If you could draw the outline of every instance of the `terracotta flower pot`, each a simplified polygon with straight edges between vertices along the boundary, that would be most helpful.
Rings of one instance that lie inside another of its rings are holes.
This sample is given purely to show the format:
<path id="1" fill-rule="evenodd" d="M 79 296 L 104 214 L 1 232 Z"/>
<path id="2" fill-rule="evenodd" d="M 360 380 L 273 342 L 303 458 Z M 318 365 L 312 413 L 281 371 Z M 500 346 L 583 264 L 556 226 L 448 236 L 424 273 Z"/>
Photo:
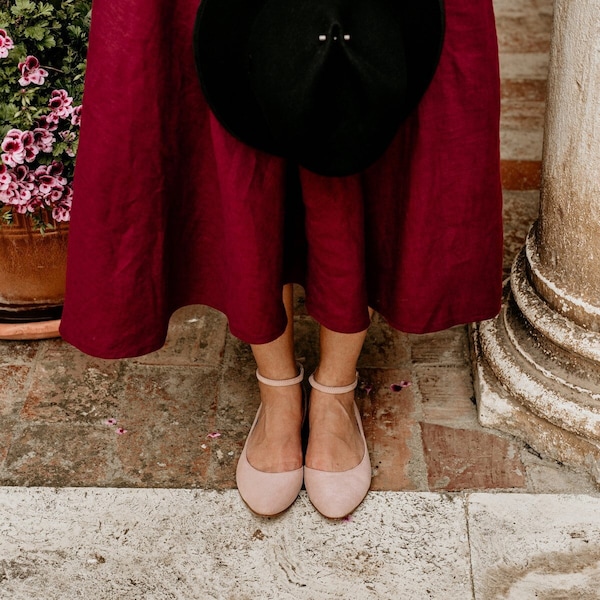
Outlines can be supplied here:
<path id="1" fill-rule="evenodd" d="M 43 234 L 33 228 L 27 219 L 18 214 L 14 224 L 0 226 L 0 324 L 21 324 L 59 319 L 64 299 L 68 226 L 64 224 L 56 224 L 56 229 L 48 230 Z"/>

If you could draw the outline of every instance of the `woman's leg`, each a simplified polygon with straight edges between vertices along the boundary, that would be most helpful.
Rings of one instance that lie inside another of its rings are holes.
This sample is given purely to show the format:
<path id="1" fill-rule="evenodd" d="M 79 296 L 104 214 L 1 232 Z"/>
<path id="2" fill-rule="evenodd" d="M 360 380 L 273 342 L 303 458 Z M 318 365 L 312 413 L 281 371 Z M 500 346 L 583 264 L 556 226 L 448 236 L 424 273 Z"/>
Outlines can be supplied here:
<path id="1" fill-rule="evenodd" d="M 301 427 L 303 414 L 302 399 L 302 389 L 300 384 L 286 387 L 272 387 L 259 382 L 262 407 L 259 419 L 248 442 L 247 456 L 250 463 L 257 470 L 267 472 L 279 472 L 290 471 L 300 468 L 303 462 L 301 439 Z M 270 343 L 251 346 L 260 375 L 269 379 L 282 380 L 293 378 L 298 374 L 294 351 L 293 324 L 293 288 L 290 284 L 283 287 L 283 299 L 288 319 L 287 328 L 281 337 Z"/>
<path id="2" fill-rule="evenodd" d="M 310 433 L 305 462 L 306 467 L 323 471 L 344 471 L 352 468 L 360 463 L 364 454 L 364 444 L 357 425 L 354 410 L 354 391 L 336 395 L 327 394 L 311 389 L 309 419 Z M 367 330 L 354 334 L 344 334 L 334 332 L 321 326 L 320 335 L 321 354 L 319 366 L 314 374 L 315 380 L 321 385 L 336 387 L 351 384 L 356 378 L 356 365 L 366 336 Z"/>

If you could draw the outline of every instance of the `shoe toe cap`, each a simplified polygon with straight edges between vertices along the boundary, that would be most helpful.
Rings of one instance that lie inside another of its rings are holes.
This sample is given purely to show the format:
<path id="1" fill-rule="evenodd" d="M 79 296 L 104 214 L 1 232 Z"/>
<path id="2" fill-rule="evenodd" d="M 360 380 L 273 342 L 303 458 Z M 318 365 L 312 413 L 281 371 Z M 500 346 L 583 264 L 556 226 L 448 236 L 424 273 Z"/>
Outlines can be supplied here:
<path id="1" fill-rule="evenodd" d="M 254 513 L 263 516 L 274 516 L 286 510 L 296 499 L 302 486 L 303 474 L 302 467 L 294 471 L 279 473 L 268 473 L 256 470 L 247 461 L 239 462 L 236 474 L 236 478 L 238 490 L 243 500 Z"/>
<path id="2" fill-rule="evenodd" d="M 305 468 L 305 475 L 304 480 L 307 493 L 312 504 L 323 516 L 334 519 L 344 517 L 353 512 L 360 504 L 368 493 L 371 481 L 371 467 L 368 458 L 355 468 L 345 472 L 328 472 Z"/>

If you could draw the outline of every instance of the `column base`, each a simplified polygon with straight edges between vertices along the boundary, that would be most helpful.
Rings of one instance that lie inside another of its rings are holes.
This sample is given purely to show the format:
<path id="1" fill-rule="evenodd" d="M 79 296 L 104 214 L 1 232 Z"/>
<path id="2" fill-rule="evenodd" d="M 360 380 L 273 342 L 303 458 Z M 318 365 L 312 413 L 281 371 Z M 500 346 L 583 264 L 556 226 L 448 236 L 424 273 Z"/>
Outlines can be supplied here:
<path id="1" fill-rule="evenodd" d="M 529 280 L 526 255 L 524 250 L 515 262 L 500 315 L 495 319 L 472 326 L 472 341 L 475 387 L 479 419 L 482 425 L 503 431 L 522 439 L 538 453 L 574 467 L 584 469 L 600 484 L 600 334 L 583 329 L 551 309 L 536 293 Z"/>

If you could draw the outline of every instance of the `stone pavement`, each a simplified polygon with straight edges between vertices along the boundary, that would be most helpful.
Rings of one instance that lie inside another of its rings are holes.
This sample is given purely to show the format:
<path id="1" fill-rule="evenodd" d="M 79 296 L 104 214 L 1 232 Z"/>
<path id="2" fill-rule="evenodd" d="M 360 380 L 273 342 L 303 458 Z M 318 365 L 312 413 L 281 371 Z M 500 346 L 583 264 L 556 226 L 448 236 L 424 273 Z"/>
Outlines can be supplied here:
<path id="1" fill-rule="evenodd" d="M 259 401 L 250 349 L 229 335 L 224 317 L 211 309 L 197 306 L 180 309 L 173 319 L 164 349 L 137 359 L 109 361 L 87 357 L 58 339 L 36 342 L 0 342 L 0 487 L 0 557 L 0 598 L 225 598 L 453 598 L 600 598 L 597 488 L 588 476 L 538 455 L 520 441 L 478 425 L 469 358 L 469 338 L 466 326 L 420 337 L 393 331 L 376 318 L 360 360 L 360 403 L 374 469 L 372 493 L 349 521 L 329 522 L 315 514 L 304 494 L 285 517 L 269 520 L 255 518 L 241 504 L 234 488 L 234 468 Z M 505 262 L 506 272 L 537 212 L 546 70 L 553 0 L 496 0 L 503 82 L 502 165 L 505 194 Z M 297 353 L 309 371 L 316 365 L 317 325 L 305 314 L 299 289 L 296 321 Z"/>
<path id="2" fill-rule="evenodd" d="M 0 486 L 55 486 L 148 487 L 226 489 L 234 487 L 235 464 L 259 402 L 252 358 L 248 347 L 228 334 L 225 319 L 213 310 L 197 306 L 182 309 L 173 320 L 166 347 L 156 353 L 136 359 L 109 361 L 87 357 L 60 340 L 37 342 L 4 342 L 0 344 Z M 536 455 L 522 442 L 478 425 L 468 354 L 468 338 L 464 326 L 425 336 L 413 336 L 392 331 L 379 319 L 375 320 L 359 364 L 362 385 L 358 395 L 374 468 L 373 490 L 415 491 L 511 490 L 525 492 L 586 492 L 595 490 L 588 477 Z M 297 352 L 309 372 L 316 364 L 315 347 L 319 328 L 309 316 L 296 316 Z M 393 386 L 411 384 L 394 392 Z"/>

